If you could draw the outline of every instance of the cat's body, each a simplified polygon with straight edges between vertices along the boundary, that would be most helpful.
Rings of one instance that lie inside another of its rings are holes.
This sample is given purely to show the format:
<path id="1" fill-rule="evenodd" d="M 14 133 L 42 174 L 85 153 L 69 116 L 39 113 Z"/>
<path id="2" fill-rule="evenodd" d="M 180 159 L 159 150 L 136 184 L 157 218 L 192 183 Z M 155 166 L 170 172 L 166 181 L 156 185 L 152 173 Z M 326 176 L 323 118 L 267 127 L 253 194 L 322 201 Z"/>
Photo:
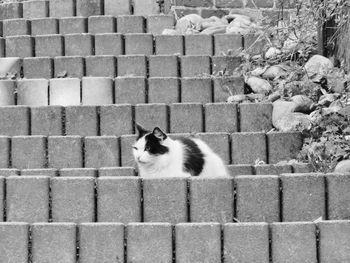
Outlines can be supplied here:
<path id="1" fill-rule="evenodd" d="M 152 133 L 137 125 L 138 137 L 133 147 L 133 154 L 139 169 L 139 173 L 141 177 L 162 177 L 191 176 L 227 176 L 228 174 L 224 164 L 220 157 L 211 150 L 208 145 L 198 138 L 187 138 L 171 139 L 158 128 L 155 128 Z"/>

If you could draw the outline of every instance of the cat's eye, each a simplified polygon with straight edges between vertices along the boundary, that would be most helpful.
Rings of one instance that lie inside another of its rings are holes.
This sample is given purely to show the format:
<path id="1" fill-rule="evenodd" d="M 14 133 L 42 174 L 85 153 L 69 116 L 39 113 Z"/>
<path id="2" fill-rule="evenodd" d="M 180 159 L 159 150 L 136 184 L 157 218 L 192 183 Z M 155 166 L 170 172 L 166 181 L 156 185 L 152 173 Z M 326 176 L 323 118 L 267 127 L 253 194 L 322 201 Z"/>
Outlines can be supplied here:
<path id="1" fill-rule="evenodd" d="M 132 147 L 134 150 L 138 150 L 138 148 L 134 146 Z"/>

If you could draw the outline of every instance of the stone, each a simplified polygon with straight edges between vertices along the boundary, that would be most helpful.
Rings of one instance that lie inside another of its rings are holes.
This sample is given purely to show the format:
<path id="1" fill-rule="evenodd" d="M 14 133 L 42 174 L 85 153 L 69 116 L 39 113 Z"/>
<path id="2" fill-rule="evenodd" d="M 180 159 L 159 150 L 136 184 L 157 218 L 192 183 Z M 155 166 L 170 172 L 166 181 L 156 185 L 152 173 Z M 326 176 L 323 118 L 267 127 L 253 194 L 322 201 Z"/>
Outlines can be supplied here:
<path id="1" fill-rule="evenodd" d="M 272 88 L 271 84 L 267 81 L 267 80 L 252 76 L 246 80 L 246 84 L 248 84 L 255 94 L 256 93 L 261 94 L 265 94 L 265 95 L 271 92 Z"/>
<path id="2" fill-rule="evenodd" d="M 273 126 L 280 131 L 283 132 L 299 131 L 308 130 L 311 128 L 312 122 L 310 116 L 306 114 L 300 113 L 295 112 L 295 113 L 286 114 L 279 119 L 273 123 Z"/>
<path id="3" fill-rule="evenodd" d="M 272 120 L 273 124 L 279 119 L 287 114 L 294 112 L 297 107 L 297 104 L 293 102 L 285 101 L 281 100 L 277 100 L 273 103 Z"/>
<path id="4" fill-rule="evenodd" d="M 334 170 L 335 173 L 350 173 L 350 159 L 346 160 L 343 160 L 337 164 Z"/>
<path id="5" fill-rule="evenodd" d="M 305 65 L 305 69 L 307 74 L 309 78 L 316 82 L 320 81 L 323 77 L 326 77 L 330 70 L 334 68 L 333 64 L 330 59 L 327 58 L 320 55 L 314 55 L 314 56 L 310 58 L 308 62 Z"/>

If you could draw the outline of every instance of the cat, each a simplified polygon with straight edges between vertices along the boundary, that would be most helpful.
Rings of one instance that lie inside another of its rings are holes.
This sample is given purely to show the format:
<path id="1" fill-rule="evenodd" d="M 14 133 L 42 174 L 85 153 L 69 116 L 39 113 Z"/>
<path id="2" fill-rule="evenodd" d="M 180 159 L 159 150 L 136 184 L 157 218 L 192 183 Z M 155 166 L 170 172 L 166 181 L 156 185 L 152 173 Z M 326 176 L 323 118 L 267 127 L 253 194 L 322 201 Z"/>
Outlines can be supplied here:
<path id="1" fill-rule="evenodd" d="M 192 137 L 184 137 L 176 139 L 172 139 L 162 131 L 159 127 L 155 127 L 152 132 L 147 130 L 136 123 L 137 137 L 135 144 L 132 146 L 133 150 L 133 155 L 138 166 L 139 174 L 142 177 L 158 177 L 197 176 L 228 176 L 226 168 L 221 158 L 210 149 L 208 145 L 200 139 Z"/>

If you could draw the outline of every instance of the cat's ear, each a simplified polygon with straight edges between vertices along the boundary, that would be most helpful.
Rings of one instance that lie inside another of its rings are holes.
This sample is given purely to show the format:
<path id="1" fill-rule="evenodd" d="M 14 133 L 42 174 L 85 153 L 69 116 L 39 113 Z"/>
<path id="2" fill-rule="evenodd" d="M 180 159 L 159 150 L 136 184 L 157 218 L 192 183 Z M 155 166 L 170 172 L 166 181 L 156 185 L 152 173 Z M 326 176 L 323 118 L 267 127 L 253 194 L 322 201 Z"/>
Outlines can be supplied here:
<path id="1" fill-rule="evenodd" d="M 145 128 L 140 125 L 136 123 L 135 122 L 136 127 L 136 131 L 137 137 L 138 139 L 142 137 L 146 134 L 150 132 L 149 131 L 145 129 Z"/>
<path id="2" fill-rule="evenodd" d="M 157 128 L 154 128 L 153 133 L 154 136 L 162 141 L 166 139 L 167 137 L 167 136 L 159 127 L 155 127 Z"/>

